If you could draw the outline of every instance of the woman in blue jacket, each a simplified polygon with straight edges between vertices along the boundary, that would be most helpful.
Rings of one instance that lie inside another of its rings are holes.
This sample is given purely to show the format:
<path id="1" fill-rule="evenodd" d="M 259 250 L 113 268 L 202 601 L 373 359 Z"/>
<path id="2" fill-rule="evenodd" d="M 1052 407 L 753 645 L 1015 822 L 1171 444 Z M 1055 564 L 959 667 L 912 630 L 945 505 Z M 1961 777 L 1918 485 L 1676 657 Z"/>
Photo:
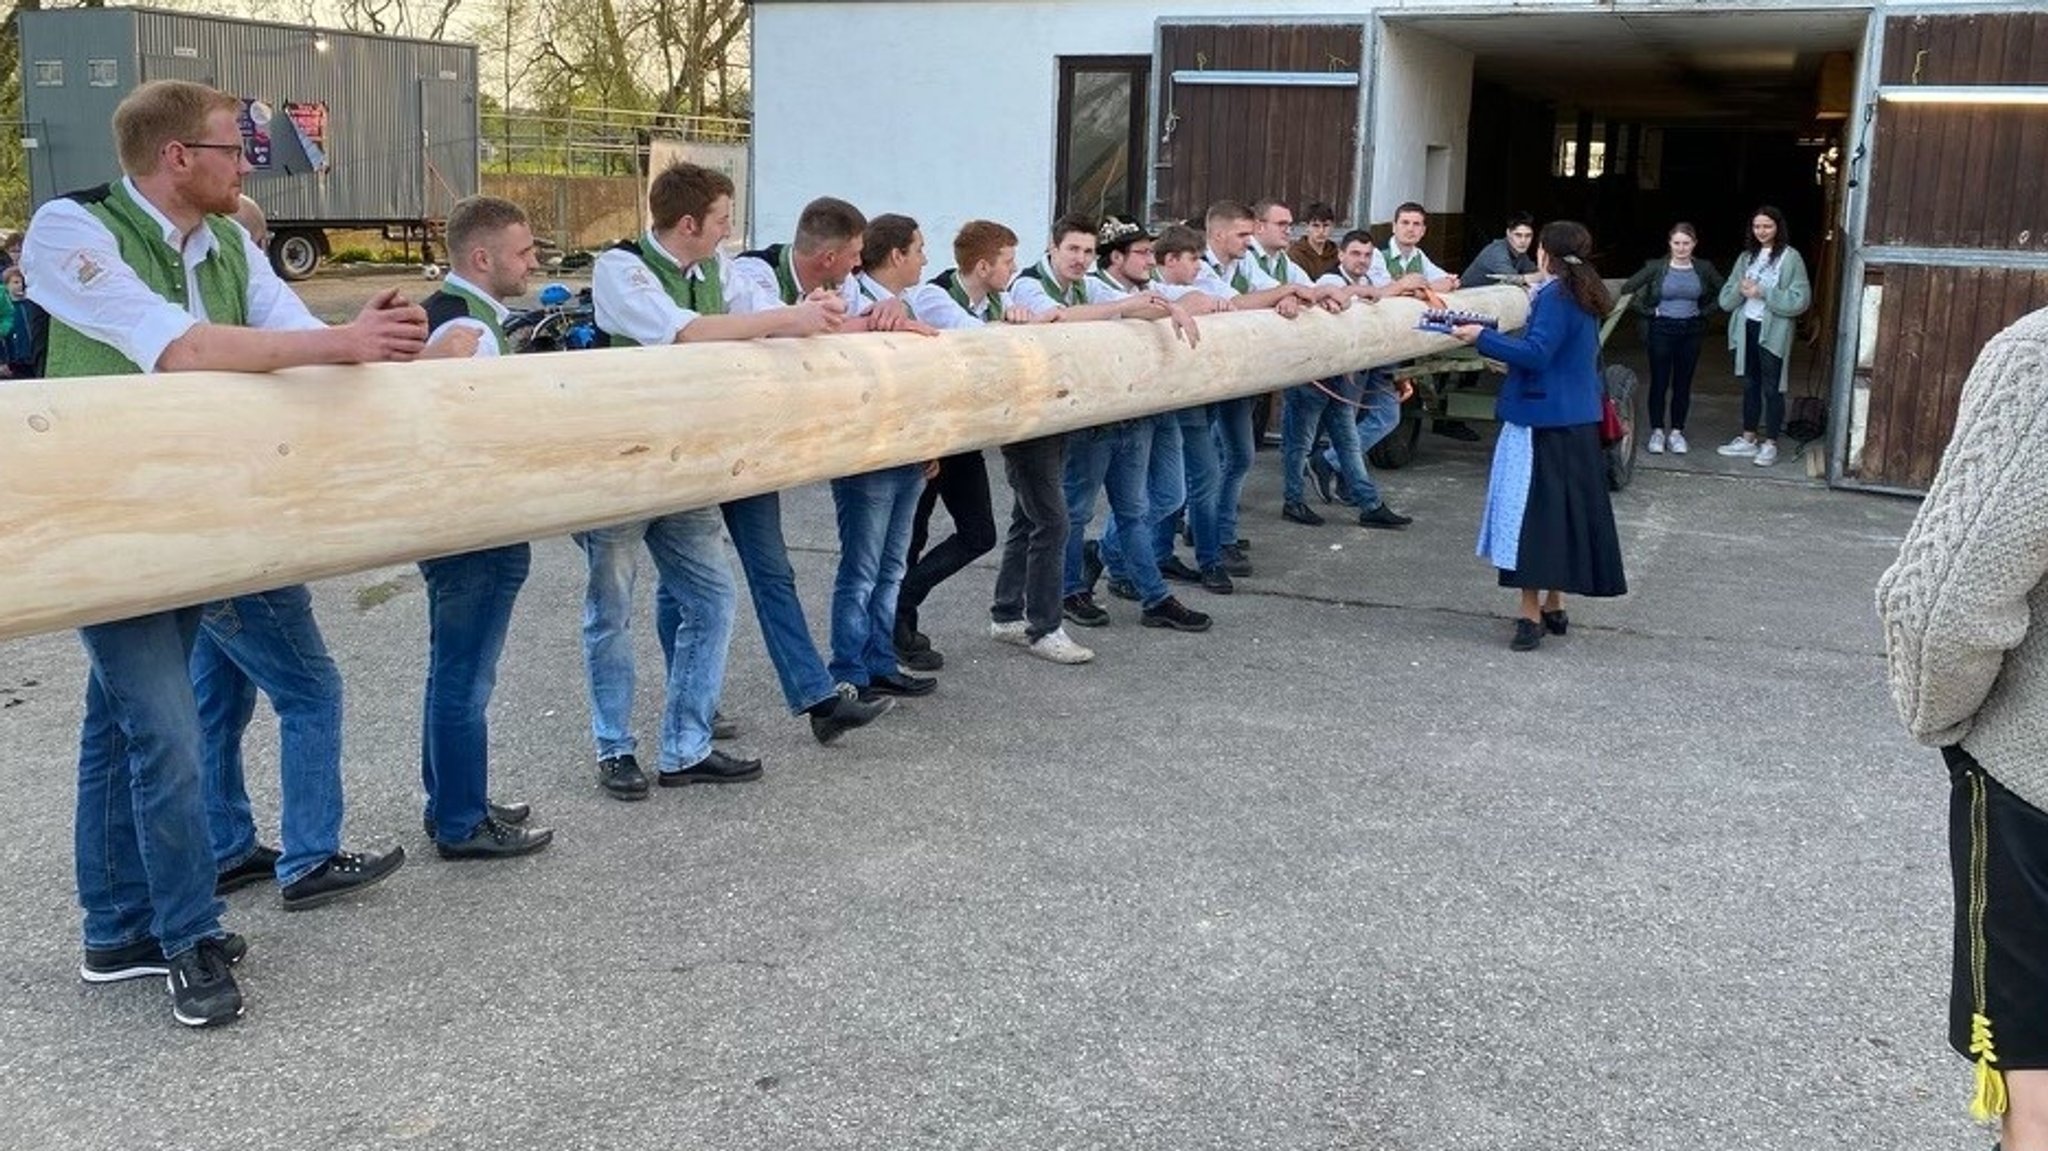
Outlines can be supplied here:
<path id="1" fill-rule="evenodd" d="M 1563 594 L 1609 597 L 1626 594 L 1625 574 L 1607 486 L 1605 458 L 1599 439 L 1604 390 L 1599 367 L 1599 325 L 1613 299 L 1591 260 L 1591 236 L 1581 224 L 1558 220 L 1545 226 L 1538 241 L 1538 271 L 1550 278 L 1534 293 L 1528 325 L 1520 336 L 1510 336 L 1473 324 L 1453 329 L 1457 338 L 1509 367 L 1495 410 L 1501 425 L 1477 551 L 1498 569 L 1500 586 L 1520 589 L 1520 611 L 1510 648 L 1524 652 L 1539 647 L 1545 632 L 1564 636 L 1568 623 Z"/>

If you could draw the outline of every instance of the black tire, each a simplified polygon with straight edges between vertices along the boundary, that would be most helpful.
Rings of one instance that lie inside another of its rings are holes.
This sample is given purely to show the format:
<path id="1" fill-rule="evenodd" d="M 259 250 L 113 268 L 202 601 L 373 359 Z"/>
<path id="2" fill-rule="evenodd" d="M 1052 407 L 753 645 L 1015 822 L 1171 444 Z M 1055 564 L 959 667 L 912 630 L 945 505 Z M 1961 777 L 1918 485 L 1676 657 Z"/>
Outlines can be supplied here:
<path id="1" fill-rule="evenodd" d="M 1621 441 L 1605 448 L 1608 485 L 1611 492 L 1623 491 L 1632 481 L 1640 448 L 1639 428 L 1641 423 L 1638 378 L 1634 371 L 1625 365 L 1615 364 L 1605 368 L 1602 378 L 1607 394 L 1615 403 L 1624 431 Z"/>
<path id="2" fill-rule="evenodd" d="M 1423 419 L 1413 414 L 1406 414 L 1398 425 L 1368 451 L 1368 459 L 1373 466 L 1390 470 L 1400 470 L 1413 460 L 1421 435 Z"/>
<path id="3" fill-rule="evenodd" d="M 317 270 L 325 253 L 325 246 L 320 232 L 309 230 L 287 230 L 277 234 L 272 241 L 270 249 L 270 260 L 278 275 L 286 281 L 296 282 L 306 280 Z"/>

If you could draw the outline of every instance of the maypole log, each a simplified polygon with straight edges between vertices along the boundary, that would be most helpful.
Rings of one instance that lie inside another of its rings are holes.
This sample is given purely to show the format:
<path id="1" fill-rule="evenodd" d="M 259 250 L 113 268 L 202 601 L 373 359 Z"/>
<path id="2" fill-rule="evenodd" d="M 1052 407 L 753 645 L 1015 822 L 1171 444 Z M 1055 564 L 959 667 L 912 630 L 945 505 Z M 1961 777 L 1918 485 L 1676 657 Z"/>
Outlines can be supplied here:
<path id="1" fill-rule="evenodd" d="M 1286 319 L 1269 312 L 1203 317 L 1198 349 L 1179 343 L 1165 320 L 999 327 L 941 335 L 869 334 L 418 363 L 294 369 L 267 375 L 210 372 L 27 381 L 0 387 L 0 639 L 93 623 L 397 563 L 616 523 L 889 466 L 1273 389 L 1448 349 L 1453 340 L 1414 328 L 1423 305 L 1410 299 Z M 1520 327 L 1529 309 L 1523 289 L 1494 287 L 1455 293 L 1448 303 Z"/>

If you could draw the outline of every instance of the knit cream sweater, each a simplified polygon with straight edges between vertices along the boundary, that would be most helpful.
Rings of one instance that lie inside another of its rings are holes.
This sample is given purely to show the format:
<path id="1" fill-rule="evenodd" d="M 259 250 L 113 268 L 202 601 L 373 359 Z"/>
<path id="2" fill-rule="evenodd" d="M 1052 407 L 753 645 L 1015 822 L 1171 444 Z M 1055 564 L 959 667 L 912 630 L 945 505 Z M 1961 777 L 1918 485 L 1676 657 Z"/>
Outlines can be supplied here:
<path id="1" fill-rule="evenodd" d="M 1892 696 L 1911 734 L 1925 745 L 1944 746 L 1960 742 L 1990 775 L 2036 808 L 2048 810 L 2048 308 L 2021 319 L 1984 346 L 1964 386 L 1956 428 L 1924 504 L 1904 541 L 1900 556 L 1878 583 L 1878 608 L 1884 624 Z"/>

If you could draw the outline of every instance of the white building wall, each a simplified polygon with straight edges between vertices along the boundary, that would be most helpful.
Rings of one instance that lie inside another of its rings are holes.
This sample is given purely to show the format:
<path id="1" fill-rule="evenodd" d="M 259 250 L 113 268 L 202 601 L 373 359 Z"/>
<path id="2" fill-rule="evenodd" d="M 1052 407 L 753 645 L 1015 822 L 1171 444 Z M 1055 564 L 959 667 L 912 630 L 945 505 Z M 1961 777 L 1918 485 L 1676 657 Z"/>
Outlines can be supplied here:
<path id="1" fill-rule="evenodd" d="M 1369 221 L 1390 222 L 1398 204 L 1414 200 L 1435 213 L 1462 213 L 1474 57 L 1467 51 L 1397 24 L 1386 24 L 1381 31 L 1371 137 Z"/>
<path id="2" fill-rule="evenodd" d="M 841 195 L 870 215 L 899 211 L 920 220 L 935 272 L 951 265 L 950 240 L 961 224 L 977 217 L 1001 221 L 1019 232 L 1023 254 L 1042 250 L 1053 197 L 1059 56 L 1152 54 L 1160 7 L 1151 0 L 993 0 L 989 2 L 850 0 L 824 3 L 762 3 L 754 6 L 754 243 L 786 240 L 804 203 L 817 195 Z M 1342 5 L 1238 0 L 1175 0 L 1169 11 L 1174 18 L 1241 15 L 1264 22 L 1302 14 L 1330 16 Z"/>

